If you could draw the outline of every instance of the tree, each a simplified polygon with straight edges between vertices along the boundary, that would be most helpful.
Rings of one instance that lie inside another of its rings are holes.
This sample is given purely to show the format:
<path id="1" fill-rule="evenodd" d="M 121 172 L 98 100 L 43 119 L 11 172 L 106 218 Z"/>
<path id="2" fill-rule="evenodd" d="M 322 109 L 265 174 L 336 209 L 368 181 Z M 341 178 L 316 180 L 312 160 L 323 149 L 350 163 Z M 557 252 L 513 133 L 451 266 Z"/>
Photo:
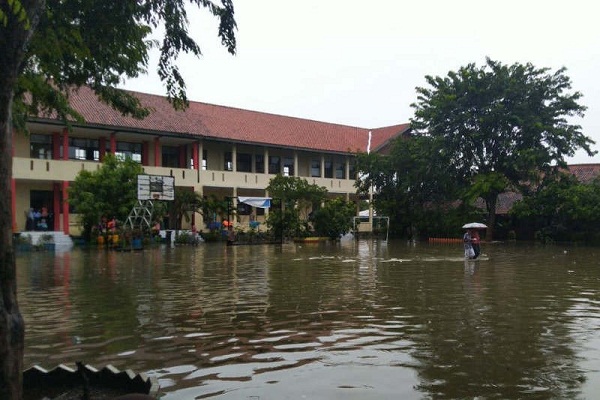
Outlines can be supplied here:
<path id="1" fill-rule="evenodd" d="M 379 214 L 390 217 L 392 232 L 397 235 L 415 239 L 455 230 L 463 224 L 449 217 L 450 204 L 459 197 L 460 189 L 445 168 L 440 168 L 444 161 L 440 151 L 438 140 L 432 136 L 413 135 L 394 139 L 389 154 L 361 153 L 357 155 L 357 169 L 363 178 L 356 181 L 358 193 L 368 194 L 372 187 L 374 194 L 374 207 Z M 440 214 L 446 215 L 443 219 L 438 218 Z"/>
<path id="2" fill-rule="evenodd" d="M 565 166 L 564 158 L 573 155 L 577 149 L 584 149 L 590 156 L 594 154 L 589 146 L 595 142 L 582 134 L 580 126 L 569 122 L 569 118 L 577 116 L 582 117 L 586 108 L 578 103 L 582 95 L 578 92 L 569 93 L 571 82 L 564 67 L 553 73 L 547 68 L 539 69 L 530 64 L 514 64 L 509 66 L 487 59 L 485 65 L 480 68 L 471 63 L 457 72 L 449 72 L 446 77 L 424 77 L 431 88 L 417 87 L 418 100 L 413 105 L 416 114 L 411 121 L 413 129 L 419 134 L 440 139 L 440 151 L 444 158 L 444 165 L 457 182 L 464 182 L 472 186 L 469 195 L 481 197 L 485 202 L 488 214 L 488 239 L 492 238 L 498 194 L 507 190 L 523 191 L 542 176 L 553 171 L 554 166 Z"/>
<path id="3" fill-rule="evenodd" d="M 576 241 L 590 243 L 598 243 L 600 236 L 597 228 L 600 223 L 600 182 L 598 178 L 589 183 L 581 183 L 571 174 L 565 173 L 560 175 L 555 179 L 546 179 L 536 192 L 524 198 L 513 206 L 510 212 L 515 221 L 515 225 L 520 228 L 520 233 L 526 235 L 526 239 L 535 239 L 546 242 L 551 241 Z"/>
<path id="4" fill-rule="evenodd" d="M 327 193 L 326 188 L 313 184 L 309 184 L 305 179 L 298 177 L 289 177 L 278 175 L 271 179 L 266 190 L 273 199 L 275 204 L 281 202 L 281 208 L 272 208 L 268 218 L 267 223 L 274 232 L 275 237 L 301 236 L 308 233 L 308 213 L 314 206 L 318 205 L 325 200 Z"/>
<path id="5" fill-rule="evenodd" d="M 220 228 L 220 223 L 219 219 L 222 220 L 230 217 L 227 214 L 229 213 L 231 204 L 229 199 L 220 199 L 213 195 L 202 198 L 200 206 L 204 221 L 210 231 L 217 229 L 217 222 Z"/>
<path id="6" fill-rule="evenodd" d="M 343 235 L 349 232 L 353 224 L 352 217 L 356 215 L 356 209 L 355 205 L 340 198 L 334 198 L 325 202 L 324 206 L 315 211 L 312 219 L 315 231 L 320 236 L 326 236 L 333 240 L 339 239 Z"/>
<path id="7" fill-rule="evenodd" d="M 191 213 L 195 213 L 201 209 L 203 201 L 199 193 L 193 191 L 188 188 L 176 187 L 175 192 L 174 201 L 169 203 L 170 215 L 174 215 L 175 229 L 181 229 L 184 217 L 187 223 L 191 220 Z"/>
<path id="8" fill-rule="evenodd" d="M 97 225 L 103 216 L 109 219 L 114 217 L 117 221 L 124 222 L 137 202 L 137 176 L 144 173 L 141 165 L 129 158 L 121 161 L 114 156 L 109 154 L 105 158 L 102 165 L 98 170 L 93 172 L 82 170 L 69 188 L 69 202 L 74 208 L 79 217 L 84 229 L 84 237 L 89 239 L 93 227 Z"/>
<path id="9" fill-rule="evenodd" d="M 187 103 L 184 80 L 175 63 L 180 52 L 200 55 L 200 47 L 187 33 L 188 22 L 184 2 L 180 0 L 131 0 L 109 1 L 81 0 L 11 0 L 0 2 L 0 123 L 0 224 L 0 399 L 20 399 L 22 395 L 22 371 L 24 327 L 16 296 L 15 259 L 12 243 L 11 181 L 12 173 L 12 142 L 13 126 L 23 129 L 28 116 L 52 112 L 68 124 L 70 120 L 82 121 L 81 117 L 69 104 L 69 92 L 83 85 L 91 87 L 99 98 L 123 113 L 141 118 L 149 113 L 135 97 L 116 88 L 122 76 L 133 77 L 145 72 L 148 66 L 149 50 L 159 46 L 160 54 L 158 66 L 159 76 L 165 84 L 168 97 L 175 107 L 184 107 Z M 221 7 L 210 0 L 190 0 L 191 4 L 205 9 L 220 20 L 218 33 L 224 46 L 233 54 L 236 46 L 234 31 L 236 27 L 232 0 L 221 0 Z M 162 43 L 147 39 L 149 34 L 159 26 L 165 27 Z"/>

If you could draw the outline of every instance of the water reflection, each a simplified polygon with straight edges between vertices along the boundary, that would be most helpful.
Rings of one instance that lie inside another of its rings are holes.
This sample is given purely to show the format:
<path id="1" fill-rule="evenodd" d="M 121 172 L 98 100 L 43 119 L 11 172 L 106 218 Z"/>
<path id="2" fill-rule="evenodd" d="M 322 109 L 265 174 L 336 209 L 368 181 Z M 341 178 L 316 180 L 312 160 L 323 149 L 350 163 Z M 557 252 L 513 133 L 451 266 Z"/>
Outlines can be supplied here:
<path id="1" fill-rule="evenodd" d="M 73 364 L 79 360 L 96 365 L 109 364 L 157 375 L 166 399 L 218 398 L 223 399 L 309 398 L 316 399 L 345 398 L 367 399 L 396 398 L 591 398 L 598 389 L 600 358 L 600 301 L 597 291 L 600 275 L 597 249 L 493 245 L 485 246 L 482 260 L 464 261 L 461 248 L 447 245 L 413 245 L 402 242 L 346 241 L 338 245 L 322 244 L 228 247 L 215 244 L 171 249 L 166 247 L 128 253 L 80 250 L 53 255 L 49 253 L 21 254 L 18 259 L 20 305 L 27 323 L 25 365 L 37 363 L 49 369 L 59 363 Z"/>

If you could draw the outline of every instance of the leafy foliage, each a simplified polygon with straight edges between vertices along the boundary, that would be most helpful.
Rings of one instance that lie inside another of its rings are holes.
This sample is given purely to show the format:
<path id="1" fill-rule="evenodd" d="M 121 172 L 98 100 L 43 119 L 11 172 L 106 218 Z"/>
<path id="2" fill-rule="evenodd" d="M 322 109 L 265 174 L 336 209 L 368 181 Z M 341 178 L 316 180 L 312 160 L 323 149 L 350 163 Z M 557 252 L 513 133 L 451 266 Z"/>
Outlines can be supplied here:
<path id="1" fill-rule="evenodd" d="M 199 193 L 193 191 L 188 188 L 180 187 L 175 187 L 174 201 L 169 202 L 170 215 L 174 215 L 175 229 L 181 229 L 183 220 L 187 222 L 191 221 L 191 214 L 199 211 L 202 206 L 202 198 Z"/>
<path id="2" fill-rule="evenodd" d="M 5 7 L 7 8 L 0 8 L 0 25 L 7 26 L 9 21 L 9 15 L 16 17 L 17 22 L 23 25 L 24 29 L 29 29 L 29 22 L 27 14 L 25 9 L 22 4 L 20 0 L 7 0 Z"/>
<path id="3" fill-rule="evenodd" d="M 328 191 L 323 187 L 308 183 L 305 179 L 298 177 L 287 177 L 280 175 L 276 175 L 270 182 L 266 189 L 270 195 L 274 199 L 273 204 L 280 204 L 280 207 L 272 207 L 267 220 L 267 224 L 273 232 L 276 237 L 300 237 L 305 236 L 309 233 L 308 218 L 308 212 L 319 205 L 325 200 Z"/>
<path id="4" fill-rule="evenodd" d="M 137 175 L 142 174 L 143 170 L 140 164 L 128 158 L 123 161 L 118 160 L 115 156 L 110 154 L 105 157 L 103 164 L 97 171 L 92 172 L 85 170 L 81 171 L 69 188 L 69 202 L 74 208 L 79 217 L 84 229 L 84 237 L 89 238 L 93 227 L 99 223 L 102 217 L 110 219 L 114 217 L 117 221 L 124 222 L 137 200 Z"/>
<path id="5" fill-rule="evenodd" d="M 362 178 L 357 181 L 356 185 L 359 193 L 366 196 L 373 187 L 374 194 L 374 207 L 379 214 L 390 217 L 392 234 L 412 238 L 426 237 L 444 232 L 452 232 L 461 224 L 448 217 L 455 212 L 457 220 L 469 213 L 466 207 L 455 208 L 452 203 L 461 196 L 461 188 L 447 169 L 443 168 L 444 162 L 437 138 L 421 135 L 397 138 L 393 143 L 389 155 L 361 153 L 357 155 L 357 168 Z M 440 214 L 446 218 L 440 219 Z"/>
<path id="6" fill-rule="evenodd" d="M 579 241 L 591 243 L 596 243 L 600 242 L 598 231 L 600 224 L 600 178 L 590 183 L 580 183 L 574 176 L 565 174 L 556 179 L 548 179 L 535 194 L 528 196 L 513 206 L 511 213 L 522 236 L 521 239 L 537 239 L 543 241 Z"/>
<path id="7" fill-rule="evenodd" d="M 353 224 L 352 217 L 356 214 L 355 205 L 340 198 L 336 198 L 326 201 L 325 205 L 314 212 L 312 219 L 315 231 L 318 236 L 326 236 L 333 240 L 338 239 L 343 235 L 349 232 Z"/>
<path id="8" fill-rule="evenodd" d="M 215 229 L 217 225 L 215 223 L 226 218 L 228 210 L 229 210 L 230 204 L 228 199 L 220 199 L 213 195 L 206 197 L 201 200 L 200 209 L 203 215 L 204 221 L 211 230 Z"/>
<path id="9" fill-rule="evenodd" d="M 0 288 L 0 313 L 6 317 L 0 319 L 0 333 L 9 332 L 0 346 L 0 397 L 17 400 L 22 396 L 22 374 L 24 327 L 16 297 L 15 260 L 10 238 L 12 223 L 10 189 L 12 162 L 11 155 L 13 128 L 24 132 L 27 118 L 45 114 L 60 118 L 69 126 L 73 121 L 81 122 L 82 118 L 69 103 L 70 92 L 84 85 L 89 86 L 99 98 L 124 114 L 139 118 L 144 117 L 149 111 L 131 94 L 116 88 L 122 77 L 135 77 L 147 69 L 150 49 L 159 46 L 160 56 L 158 66 L 159 76 L 166 86 L 167 95 L 174 106 L 180 108 L 187 105 L 184 82 L 175 62 L 181 52 L 200 55 L 200 47 L 187 33 L 188 21 L 183 0 L 130 0 L 108 1 L 82 0 L 0 0 L 0 122 L 0 194 L 0 210 L 7 210 L 0 213 L 0 253 L 9 255 L 0 265 L 0 275 L 9 277 Z M 190 4 L 207 10 L 220 21 L 218 34 L 230 53 L 234 54 L 236 45 L 234 33 L 236 25 L 232 0 L 221 0 L 219 5 L 209 0 L 189 0 Z M 148 35 L 160 26 L 165 28 L 162 43 L 148 39 Z"/>
<path id="10" fill-rule="evenodd" d="M 28 116 L 37 115 L 41 112 L 54 113 L 66 122 L 82 121 L 81 117 L 69 104 L 69 93 L 82 85 L 90 86 L 102 101 L 106 102 L 122 113 L 139 118 L 145 117 L 151 110 L 142 106 L 137 98 L 127 92 L 116 88 L 123 76 L 135 77 L 147 71 L 150 49 L 159 48 L 158 75 L 165 85 L 168 98 L 177 109 L 187 107 L 185 83 L 176 63 L 180 52 L 201 56 L 201 50 L 196 41 L 188 35 L 189 22 L 184 2 L 180 0 L 133 0 L 111 1 L 77 0 L 46 0 L 20 68 L 20 75 L 14 90 L 14 125 L 23 130 Z M 205 9 L 220 20 L 218 35 L 222 43 L 231 54 L 235 54 L 236 45 L 234 12 L 231 0 L 222 1 L 222 6 L 210 0 L 191 0 L 191 4 Z M 26 9 L 15 6 L 12 11 L 2 9 L 2 18 L 15 14 L 22 19 Z M 162 41 L 149 39 L 149 35 L 159 27 L 165 28 Z"/>
<path id="11" fill-rule="evenodd" d="M 413 129 L 419 134 L 433 137 L 438 141 L 444 167 L 455 180 L 471 186 L 469 197 L 480 195 L 486 203 L 488 211 L 488 226 L 493 227 L 498 194 L 506 189 L 521 190 L 527 185 L 537 182 L 542 173 L 551 173 L 554 165 L 565 166 L 564 157 L 573 156 L 577 149 L 583 149 L 590 155 L 594 154 L 589 146 L 595 142 L 582 134 L 580 125 L 568 123 L 567 117 L 582 116 L 586 108 L 578 103 L 581 97 L 579 92 L 567 93 L 572 87 L 563 67 L 553 74 L 546 68 L 539 69 L 530 64 L 516 64 L 509 66 L 487 59 L 485 65 L 480 68 L 470 64 L 444 77 L 425 76 L 430 88 L 417 87 L 418 99 L 414 104 L 415 116 L 411 121 Z M 489 229 L 488 238 L 493 236 Z"/>

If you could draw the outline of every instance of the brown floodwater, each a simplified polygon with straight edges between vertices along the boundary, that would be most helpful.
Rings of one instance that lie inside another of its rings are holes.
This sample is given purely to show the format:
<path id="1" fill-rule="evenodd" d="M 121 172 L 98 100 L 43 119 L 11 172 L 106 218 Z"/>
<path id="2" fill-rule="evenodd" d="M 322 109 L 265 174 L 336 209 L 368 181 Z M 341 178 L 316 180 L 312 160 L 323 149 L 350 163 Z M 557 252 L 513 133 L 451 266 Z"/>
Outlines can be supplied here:
<path id="1" fill-rule="evenodd" d="M 483 243 L 483 259 L 465 262 L 461 244 L 411 244 L 404 241 L 347 241 L 337 244 L 302 244 L 235 246 L 208 243 L 193 247 L 159 247 L 131 253 L 78 248 L 62 253 L 29 252 L 17 256 L 20 307 L 26 321 L 25 367 L 37 364 L 49 370 L 62 362 L 70 366 L 79 361 L 99 367 L 108 364 L 157 377 L 164 399 L 376 399 L 473 398 L 592 399 L 600 392 L 600 248 Z"/>

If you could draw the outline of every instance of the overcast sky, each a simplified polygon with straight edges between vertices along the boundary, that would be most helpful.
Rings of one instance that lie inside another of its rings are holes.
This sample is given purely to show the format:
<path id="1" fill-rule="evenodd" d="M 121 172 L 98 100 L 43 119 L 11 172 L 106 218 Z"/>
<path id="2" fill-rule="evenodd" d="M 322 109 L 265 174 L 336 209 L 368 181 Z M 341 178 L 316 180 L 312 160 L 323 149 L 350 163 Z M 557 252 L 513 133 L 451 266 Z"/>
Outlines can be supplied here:
<path id="1" fill-rule="evenodd" d="M 410 104 L 416 101 L 415 87 L 426 86 L 425 75 L 442 76 L 470 63 L 483 66 L 486 56 L 506 64 L 531 62 L 535 67 L 566 68 L 575 90 L 583 94 L 582 104 L 588 107 L 584 118 L 572 121 L 581 125 L 585 134 L 597 142 L 593 149 L 600 149 L 600 24 L 593 0 L 506 0 L 502 1 L 462 0 L 234 0 L 237 25 L 237 56 L 229 55 L 216 37 L 216 26 L 205 12 L 196 11 L 190 14 L 192 36 L 201 44 L 202 58 L 181 57 L 179 63 L 187 85 L 187 93 L 190 100 L 366 128 L 375 128 L 408 122 L 413 113 Z M 164 95 L 165 89 L 154 72 L 157 62 L 153 58 L 149 75 L 125 83 L 124 87 L 133 90 Z M 592 159 L 579 152 L 569 163 L 600 162 L 600 154 Z"/>

